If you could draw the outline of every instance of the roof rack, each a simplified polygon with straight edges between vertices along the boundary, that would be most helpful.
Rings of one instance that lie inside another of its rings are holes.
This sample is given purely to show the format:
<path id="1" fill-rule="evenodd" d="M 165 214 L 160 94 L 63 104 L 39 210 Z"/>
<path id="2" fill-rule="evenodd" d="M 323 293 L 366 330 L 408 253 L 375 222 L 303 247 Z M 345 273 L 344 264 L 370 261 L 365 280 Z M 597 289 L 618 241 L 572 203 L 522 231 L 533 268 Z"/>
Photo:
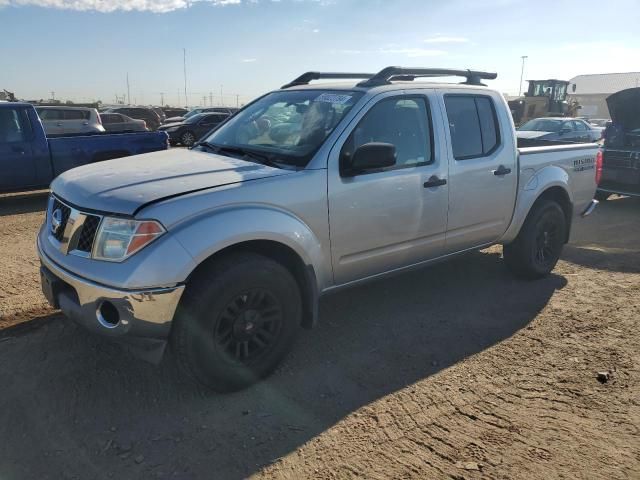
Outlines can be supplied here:
<path id="1" fill-rule="evenodd" d="M 376 75 L 369 73 L 338 73 L 316 72 L 311 71 L 304 73 L 292 81 L 282 86 L 281 89 L 284 89 L 296 86 L 309 84 L 309 81 L 323 79 L 370 79 Z"/>
<path id="2" fill-rule="evenodd" d="M 393 80 L 407 80 L 411 81 L 420 77 L 434 77 L 455 76 L 467 78 L 464 84 L 473 85 L 483 85 L 480 79 L 487 79 L 491 80 L 497 78 L 497 74 L 495 73 L 467 70 L 442 69 L 432 68 L 413 68 L 395 67 L 391 66 L 383 69 L 375 75 L 358 84 L 361 87 L 370 87 L 388 84 Z"/>

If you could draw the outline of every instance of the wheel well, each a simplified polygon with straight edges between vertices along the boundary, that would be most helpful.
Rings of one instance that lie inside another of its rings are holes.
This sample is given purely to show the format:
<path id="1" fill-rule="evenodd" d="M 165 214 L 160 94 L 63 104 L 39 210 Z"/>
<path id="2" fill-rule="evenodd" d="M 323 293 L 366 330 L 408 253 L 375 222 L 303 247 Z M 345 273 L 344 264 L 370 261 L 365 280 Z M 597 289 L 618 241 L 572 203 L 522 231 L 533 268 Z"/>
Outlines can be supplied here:
<path id="1" fill-rule="evenodd" d="M 566 190 L 559 186 L 555 186 L 547 189 L 538 197 L 531 210 L 540 202 L 546 200 L 551 200 L 559 204 L 562 209 L 563 210 L 567 226 L 565 242 L 566 244 L 569 240 L 573 215 L 573 206 L 567 193 Z"/>
<path id="2" fill-rule="evenodd" d="M 249 252 L 256 253 L 273 260 L 285 267 L 293 276 L 299 286 L 302 298 L 303 310 L 302 327 L 309 328 L 314 326 L 317 320 L 318 300 L 318 291 L 314 269 L 311 265 L 307 265 L 293 249 L 279 242 L 267 240 L 254 240 L 244 242 L 227 247 L 215 253 L 199 264 L 189 276 L 187 282 L 199 272 L 210 267 L 212 263 L 227 255 L 240 252 Z"/>

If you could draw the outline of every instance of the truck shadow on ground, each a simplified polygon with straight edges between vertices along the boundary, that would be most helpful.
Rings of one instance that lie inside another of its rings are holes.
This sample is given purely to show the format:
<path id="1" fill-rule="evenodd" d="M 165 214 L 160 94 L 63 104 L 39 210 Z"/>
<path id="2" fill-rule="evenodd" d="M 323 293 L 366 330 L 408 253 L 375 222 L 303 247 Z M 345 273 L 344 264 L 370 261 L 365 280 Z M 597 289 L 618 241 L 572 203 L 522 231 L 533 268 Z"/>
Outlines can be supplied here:
<path id="1" fill-rule="evenodd" d="M 120 347 L 88 334 L 59 315 L 26 334 L 3 334 L 0 338 L 0 421 L 3 427 L 0 431 L 0 478 L 75 478 L 243 478 L 296 449 L 359 408 L 432 375 L 513 335 L 532 321 L 558 288 L 564 288 L 567 280 L 557 275 L 532 283 L 515 280 L 504 267 L 497 253 L 477 252 L 447 263 L 341 292 L 323 299 L 319 326 L 311 332 L 303 331 L 291 355 L 272 377 L 245 391 L 223 396 L 202 391 L 180 377 L 169 354 L 158 368 L 140 361 L 123 352 Z"/>
<path id="2" fill-rule="evenodd" d="M 8 194 L 0 195 L 0 216 L 5 216 L 37 212 L 46 210 L 47 202 L 49 191 L 47 190 L 38 190 L 40 191 L 14 194 Z"/>
<path id="3" fill-rule="evenodd" d="M 640 198 L 621 197 L 613 197 L 613 199 L 600 203 L 593 215 L 594 219 L 590 217 L 575 223 L 572 238 L 577 239 L 564 247 L 562 259 L 577 265 L 595 269 L 625 273 L 640 273 L 640 217 Z M 599 228 L 594 230 L 593 226 L 597 222 Z"/>

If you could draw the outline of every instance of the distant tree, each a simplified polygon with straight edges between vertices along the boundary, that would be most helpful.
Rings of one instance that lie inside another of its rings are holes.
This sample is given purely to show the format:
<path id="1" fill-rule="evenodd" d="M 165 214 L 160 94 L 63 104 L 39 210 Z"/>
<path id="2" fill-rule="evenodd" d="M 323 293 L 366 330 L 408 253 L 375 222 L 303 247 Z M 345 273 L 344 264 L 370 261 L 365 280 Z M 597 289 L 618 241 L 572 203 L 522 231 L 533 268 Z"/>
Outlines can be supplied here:
<path id="1" fill-rule="evenodd" d="M 67 105 L 73 105 L 74 103 L 73 101 L 69 100 L 68 100 L 64 103 Z"/>

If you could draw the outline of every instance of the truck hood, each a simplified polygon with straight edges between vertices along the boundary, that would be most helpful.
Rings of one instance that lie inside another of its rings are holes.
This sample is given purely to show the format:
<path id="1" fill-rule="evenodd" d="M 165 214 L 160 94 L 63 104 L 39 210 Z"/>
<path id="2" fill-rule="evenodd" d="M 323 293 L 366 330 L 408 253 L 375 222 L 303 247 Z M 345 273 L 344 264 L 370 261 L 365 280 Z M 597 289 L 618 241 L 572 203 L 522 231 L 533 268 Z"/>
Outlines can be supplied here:
<path id="1" fill-rule="evenodd" d="M 80 167 L 67 171 L 56 178 L 50 188 L 57 196 L 79 208 L 128 215 L 133 215 L 144 205 L 168 198 L 196 191 L 265 178 L 290 174 L 294 171 L 280 169 L 206 152 L 182 149 L 173 149 L 164 151 L 106 161 Z"/>
<path id="2" fill-rule="evenodd" d="M 553 134 L 553 132 L 541 131 L 523 131 L 518 130 L 516 133 L 517 138 L 530 139 L 535 139 L 543 137 L 549 135 Z"/>
<path id="3" fill-rule="evenodd" d="M 634 130 L 640 128 L 640 87 L 622 90 L 609 96 L 606 100 L 611 118 L 614 124 L 619 124 L 627 131 Z"/>

